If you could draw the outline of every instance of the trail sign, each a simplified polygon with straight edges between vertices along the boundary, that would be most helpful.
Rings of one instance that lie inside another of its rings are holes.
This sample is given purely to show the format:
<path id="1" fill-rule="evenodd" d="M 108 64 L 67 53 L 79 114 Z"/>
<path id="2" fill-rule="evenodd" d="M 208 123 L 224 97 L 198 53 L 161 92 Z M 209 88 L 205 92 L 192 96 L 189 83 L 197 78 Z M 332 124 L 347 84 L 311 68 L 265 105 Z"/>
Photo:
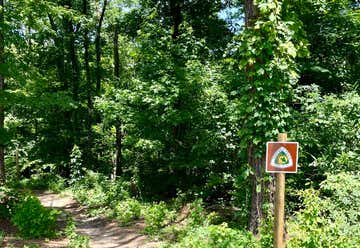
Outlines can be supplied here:
<path id="1" fill-rule="evenodd" d="M 298 142 L 267 142 L 266 157 L 266 172 L 273 173 L 297 173 L 298 148 Z"/>

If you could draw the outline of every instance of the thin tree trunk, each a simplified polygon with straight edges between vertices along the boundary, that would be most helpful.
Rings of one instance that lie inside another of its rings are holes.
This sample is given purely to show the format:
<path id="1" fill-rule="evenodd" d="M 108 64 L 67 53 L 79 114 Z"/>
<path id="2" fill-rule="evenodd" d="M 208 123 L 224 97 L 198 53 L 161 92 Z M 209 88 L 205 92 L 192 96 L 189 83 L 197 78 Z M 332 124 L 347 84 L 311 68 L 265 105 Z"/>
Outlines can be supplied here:
<path id="1" fill-rule="evenodd" d="M 116 132 L 116 172 L 116 176 L 121 176 L 123 171 L 122 168 L 122 137 L 123 137 L 121 121 L 115 126 Z"/>
<path id="2" fill-rule="evenodd" d="M 54 38 L 54 40 L 56 48 L 56 53 L 57 57 L 56 62 L 57 72 L 59 81 L 64 83 L 63 86 L 63 90 L 67 90 L 68 88 L 68 80 L 65 76 L 65 59 L 64 42 L 63 37 L 56 35 Z M 57 26 L 56 25 L 51 15 L 49 13 L 48 17 L 50 22 L 51 28 L 52 28 L 54 32 L 58 32 Z"/>
<path id="3" fill-rule="evenodd" d="M 72 84 L 73 95 L 73 99 L 78 102 L 79 96 L 79 76 L 80 72 L 78 59 L 76 51 L 75 42 L 75 32 L 74 27 L 72 21 L 68 21 L 68 31 L 70 36 L 69 49 L 69 59 L 71 62 L 71 77 L 73 85 Z"/>
<path id="4" fill-rule="evenodd" d="M 5 168 L 5 145 L 2 143 L 0 143 L 0 184 L 4 184 L 6 179 Z M 3 29 L 0 29 L 0 64 L 4 64 L 4 51 L 5 47 L 4 42 L 4 38 Z M 0 106 L 0 131 L 5 128 L 4 127 L 5 113 L 4 106 Z M 4 24 L 4 0 L 0 0 L 1 11 L 0 14 L 0 24 Z M 0 74 L 0 92 L 4 91 L 5 89 L 5 76 Z"/>
<path id="5" fill-rule="evenodd" d="M 120 76 L 120 66 L 119 49 L 119 28 L 117 24 L 115 24 L 114 29 L 114 38 L 113 43 L 114 51 L 114 74 L 115 80 L 118 80 L 119 82 Z"/>
<path id="6" fill-rule="evenodd" d="M 172 38 L 175 39 L 179 36 L 180 32 L 179 27 L 182 21 L 181 8 L 182 4 L 180 1 L 176 0 L 170 0 L 170 10 L 173 21 L 173 31 Z"/>
<path id="7" fill-rule="evenodd" d="M 172 22 L 173 29 L 172 38 L 174 44 L 177 43 L 177 39 L 180 34 L 180 30 L 179 28 L 181 23 L 183 19 L 182 15 L 182 11 L 183 1 L 175 0 L 169 0 L 170 14 L 171 14 Z M 186 132 L 186 130 L 188 123 L 177 123 L 173 128 L 173 137 L 175 141 L 181 141 L 183 138 Z M 182 67 L 184 66 L 180 59 L 179 60 L 179 55 L 175 53 L 172 54 L 176 66 Z M 181 110 L 181 109 L 183 105 L 183 99 L 179 98 L 178 98 L 174 105 L 174 108 Z M 172 147 L 174 153 L 178 152 L 176 151 L 179 147 L 179 142 L 175 142 Z"/>
<path id="8" fill-rule="evenodd" d="M 19 156 L 19 151 L 18 146 L 16 146 L 15 155 L 16 172 L 17 181 L 18 180 L 20 180 L 20 171 Z"/>
<path id="9" fill-rule="evenodd" d="M 86 130 L 87 128 L 87 144 L 86 149 L 84 149 L 86 160 L 88 163 L 88 165 L 92 165 L 93 153 L 92 155 L 91 149 L 94 141 L 92 128 L 94 108 L 92 99 L 93 95 L 93 87 L 90 69 L 90 56 L 89 47 L 90 45 L 89 30 L 86 24 L 84 27 L 83 39 L 84 53 L 84 65 L 85 71 L 86 89 L 87 111 Z M 83 13 L 87 18 L 89 15 L 88 10 L 89 6 L 88 4 L 88 0 L 83 0 Z"/>
<path id="10" fill-rule="evenodd" d="M 101 86 L 101 40 L 101 30 L 104 17 L 107 5 L 107 0 L 104 0 L 103 6 L 101 11 L 98 24 L 96 28 L 95 42 L 96 62 L 96 92 L 98 96 L 100 94 Z"/>
<path id="11" fill-rule="evenodd" d="M 72 88 L 71 86 L 73 98 L 74 102 L 79 102 L 79 94 L 80 72 L 80 67 L 76 47 L 76 32 L 79 28 L 79 25 L 76 27 L 71 19 L 67 19 L 67 26 L 69 38 L 68 48 L 69 50 L 68 59 L 70 62 L 71 68 L 70 73 L 70 77 L 72 84 Z M 80 130 L 81 129 L 79 121 L 79 113 L 77 109 L 73 109 L 71 113 L 72 126 L 72 130 L 74 134 L 71 146 L 78 143 Z M 70 0 L 69 3 L 69 7 L 72 8 Z"/>
<path id="12" fill-rule="evenodd" d="M 89 65 L 90 61 L 89 46 L 90 42 L 89 37 L 89 31 L 87 27 L 85 27 L 84 30 L 84 52 L 85 72 L 87 88 L 87 105 L 90 110 L 92 107 L 92 86 L 90 74 L 90 67 Z M 83 13 L 87 18 L 88 14 L 88 2 L 87 0 L 83 0 Z"/>
<path id="13" fill-rule="evenodd" d="M 122 173 L 122 140 L 123 136 L 122 129 L 122 125 L 121 120 L 118 120 L 115 126 L 116 132 L 116 151 L 115 168 L 114 168 L 116 176 L 120 176 Z M 114 38 L 113 42 L 114 50 L 114 75 L 115 81 L 120 81 L 120 68 L 119 47 L 119 33 L 118 26 L 119 25 L 115 24 L 114 29 Z"/>

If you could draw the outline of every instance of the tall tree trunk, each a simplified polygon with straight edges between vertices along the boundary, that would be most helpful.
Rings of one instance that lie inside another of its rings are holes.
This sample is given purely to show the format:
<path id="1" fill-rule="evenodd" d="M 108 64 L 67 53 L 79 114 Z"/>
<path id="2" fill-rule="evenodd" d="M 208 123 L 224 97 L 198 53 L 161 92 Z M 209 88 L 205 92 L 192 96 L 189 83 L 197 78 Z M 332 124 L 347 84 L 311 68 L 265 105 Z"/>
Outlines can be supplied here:
<path id="1" fill-rule="evenodd" d="M 179 27 L 182 21 L 181 6 L 182 8 L 182 1 L 176 0 L 170 0 L 170 4 L 169 2 L 170 8 L 170 12 L 172 17 L 173 25 L 173 31 L 172 38 L 175 39 L 179 36 L 180 32 Z"/>
<path id="2" fill-rule="evenodd" d="M 119 49 L 119 29 L 118 24 L 115 24 L 114 27 L 114 37 L 113 41 L 114 55 L 114 74 L 115 80 L 119 81 L 120 79 L 120 66 Z"/>
<path id="3" fill-rule="evenodd" d="M 248 147 L 248 164 L 253 167 L 253 175 L 251 179 L 252 188 L 251 207 L 248 226 L 249 230 L 256 236 L 263 216 L 262 207 L 263 209 L 263 189 L 264 185 L 262 185 L 262 174 L 264 159 L 254 157 L 256 153 L 256 148 L 254 144 L 250 143 Z M 254 0 L 245 0 L 245 22 L 246 28 L 251 28 L 255 23 L 258 16 L 258 12 L 257 7 L 254 3 Z M 253 66 L 249 66 L 245 69 L 248 73 L 253 70 L 254 70 Z M 247 83 L 252 84 L 253 79 L 249 76 L 246 76 L 249 82 Z M 249 94 L 255 94 L 255 90 L 251 89 Z"/>
<path id="4" fill-rule="evenodd" d="M 70 38 L 69 45 L 69 60 L 71 63 L 71 72 L 72 92 L 74 101 L 77 102 L 79 99 L 78 93 L 79 87 L 79 68 L 76 51 L 75 44 L 75 36 L 73 28 L 73 24 L 70 20 L 68 24 Z M 74 108 L 71 112 L 72 128 L 73 135 L 72 144 L 76 144 L 78 143 L 80 128 L 78 119 L 78 110 Z"/>
<path id="5" fill-rule="evenodd" d="M 90 74 L 90 67 L 89 65 L 90 61 L 89 46 L 90 42 L 89 37 L 89 31 L 87 27 L 85 25 L 84 29 L 84 33 L 83 37 L 84 41 L 84 52 L 85 72 L 87 89 L 86 94 L 87 92 L 87 104 L 89 110 L 93 107 L 92 104 L 92 86 Z M 87 18 L 88 14 L 88 0 L 83 0 L 83 13 Z"/>
<path id="6" fill-rule="evenodd" d="M 180 30 L 179 28 L 182 21 L 183 20 L 182 13 L 183 0 L 169 0 L 170 13 L 171 15 L 173 30 L 172 37 L 173 43 L 177 43 L 177 39 L 180 34 Z M 174 140 L 181 141 L 185 135 L 187 123 L 177 123 L 173 128 L 173 136 Z M 179 56 L 177 53 L 173 53 L 172 56 L 177 67 L 182 67 L 184 66 L 180 59 L 179 60 Z M 185 99 L 178 98 L 174 105 L 174 108 L 181 110 L 182 106 L 183 106 L 183 100 Z M 176 153 L 179 146 L 179 142 L 175 142 L 175 143 L 172 147 L 173 151 Z"/>
<path id="7" fill-rule="evenodd" d="M 104 0 L 103 6 L 101 11 L 97 27 L 96 26 L 95 42 L 96 62 L 96 92 L 98 96 L 100 94 L 101 86 L 101 63 L 100 65 L 101 59 L 101 30 L 104 17 L 107 5 L 107 0 Z"/>
<path id="8" fill-rule="evenodd" d="M 5 168 L 5 153 L 4 155 L 5 145 L 2 143 L 0 143 L 0 184 L 4 184 L 6 179 Z M 4 51 L 5 47 L 4 42 L 4 36 L 3 31 L 5 29 L 0 29 L 0 65 L 4 64 L 5 63 L 4 58 Z M 5 111 L 3 106 L 0 105 L 0 131 L 5 128 L 4 127 Z M 0 14 L 0 25 L 4 24 L 4 0 L 0 0 L 1 11 Z M 5 90 L 5 79 L 4 75 L 0 74 L 0 93 Z"/>
<path id="9" fill-rule="evenodd" d="M 120 117 L 115 126 L 116 132 L 116 155 L 114 171 L 116 176 L 120 176 L 122 173 L 122 140 L 123 136 L 122 129 L 122 124 L 120 119 Z M 115 81 L 120 82 L 120 68 L 119 47 L 119 28 L 117 24 L 115 24 L 114 29 L 114 38 L 113 42 L 114 50 L 114 75 Z"/>
<path id="10" fill-rule="evenodd" d="M 20 180 L 20 170 L 19 155 L 19 150 L 18 145 L 16 145 L 15 156 L 16 172 L 17 181 L 18 180 Z"/>
<path id="11" fill-rule="evenodd" d="M 85 71 L 86 89 L 87 111 L 86 130 L 87 128 L 87 145 L 84 150 L 85 154 L 85 159 L 88 165 L 92 165 L 93 155 L 91 151 L 92 146 L 94 141 L 92 128 L 94 108 L 93 103 L 93 87 L 90 69 L 90 58 L 89 45 L 90 47 L 89 30 L 86 24 L 84 27 L 83 37 L 84 55 L 84 67 Z M 89 7 L 88 0 L 83 0 L 83 9 L 82 11 L 85 17 L 89 17 L 88 9 Z"/>
<path id="12" fill-rule="evenodd" d="M 117 176 L 121 176 L 123 171 L 122 168 L 122 137 L 123 139 L 122 126 L 121 121 L 119 121 L 115 127 L 116 131 L 116 154 L 115 175 Z"/>
<path id="13" fill-rule="evenodd" d="M 56 57 L 56 63 L 57 75 L 58 79 L 62 84 L 60 90 L 67 91 L 69 90 L 70 80 L 68 69 L 69 67 L 67 62 L 66 64 L 68 35 L 67 28 L 67 20 L 63 20 L 61 24 L 58 25 L 54 20 L 53 16 L 49 12 L 48 16 L 51 27 L 55 34 L 54 39 L 56 50 L 55 59 Z M 65 111 L 59 111 L 56 113 L 54 113 L 56 120 L 56 129 L 60 130 L 62 125 L 68 127 L 71 122 L 71 112 L 67 110 Z M 63 144 L 64 149 L 70 152 L 72 147 L 72 143 L 71 138 L 66 137 Z M 63 176 L 67 176 L 71 173 L 67 166 L 63 170 Z M 69 6 L 70 3 L 67 1 L 63 1 L 61 6 Z M 39 126 L 35 118 L 35 123 L 36 127 Z"/>
<path id="14" fill-rule="evenodd" d="M 73 98 L 76 101 L 80 100 L 79 99 L 79 90 L 80 72 L 79 63 L 76 50 L 75 41 L 75 32 L 73 23 L 70 19 L 68 22 L 68 30 L 70 38 L 69 41 L 69 59 L 71 63 L 71 78 L 73 85 L 72 84 Z"/>
<path id="15" fill-rule="evenodd" d="M 72 83 L 71 88 L 74 102 L 79 102 L 79 94 L 80 72 L 80 67 L 76 47 L 76 37 L 77 33 L 76 33 L 80 26 L 79 25 L 76 27 L 71 19 L 67 19 L 67 31 L 69 36 L 68 51 L 68 59 L 70 62 L 71 67 L 70 70 L 70 78 Z M 72 126 L 73 138 L 71 146 L 79 142 L 79 134 L 81 129 L 79 119 L 79 113 L 77 109 L 73 109 L 71 113 Z M 71 1 L 69 1 L 69 8 L 72 8 Z"/>
<path id="16" fill-rule="evenodd" d="M 255 7 L 254 0 L 245 0 L 245 25 L 246 27 L 250 27 L 254 26 L 255 23 L 258 17 L 258 10 L 256 5 Z"/>
<path id="17" fill-rule="evenodd" d="M 65 56 L 64 43 L 64 39 L 62 36 L 56 35 L 54 38 L 54 40 L 56 48 L 56 62 L 57 72 L 58 78 L 60 82 L 63 82 L 63 90 L 67 90 L 68 88 L 68 80 L 65 76 Z M 49 13 L 48 17 L 50 22 L 51 27 L 56 34 L 58 30 L 58 29 L 52 17 Z"/>
<path id="18" fill-rule="evenodd" d="M 262 179 L 262 175 L 264 164 L 264 159 L 255 157 L 255 148 L 251 143 L 248 149 L 248 164 L 253 167 L 253 174 L 251 180 L 252 189 L 251 202 L 251 206 L 249 222 L 248 226 L 249 230 L 255 235 L 257 235 L 263 216 L 263 210 L 262 212 L 263 204 L 263 194 L 264 184 L 261 179 Z"/>

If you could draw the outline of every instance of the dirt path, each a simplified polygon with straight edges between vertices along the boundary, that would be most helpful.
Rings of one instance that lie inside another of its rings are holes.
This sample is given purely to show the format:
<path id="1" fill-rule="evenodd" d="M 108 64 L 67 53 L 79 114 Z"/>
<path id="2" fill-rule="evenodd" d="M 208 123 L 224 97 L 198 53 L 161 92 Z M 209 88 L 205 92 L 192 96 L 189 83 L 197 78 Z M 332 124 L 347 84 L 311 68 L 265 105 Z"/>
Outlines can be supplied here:
<path id="1" fill-rule="evenodd" d="M 74 199 L 69 196 L 61 196 L 57 194 L 46 192 L 42 192 L 37 194 L 38 197 L 44 206 L 58 209 L 66 212 L 72 216 L 76 222 L 77 230 L 79 234 L 87 235 L 90 239 L 90 244 L 91 248 L 115 248 L 119 247 L 124 248 L 153 248 L 159 246 L 159 242 L 150 241 L 146 236 L 140 233 L 144 227 L 144 223 L 140 221 L 129 227 L 120 227 L 116 221 L 112 221 L 104 217 L 88 217 L 85 213 L 85 209 L 78 204 Z"/>
<path id="2" fill-rule="evenodd" d="M 61 230 L 64 230 L 66 223 L 66 218 L 69 214 L 74 219 L 77 229 L 77 233 L 88 236 L 90 239 L 90 248 L 154 248 L 159 247 L 161 243 L 149 240 L 147 236 L 140 234 L 144 227 L 143 221 L 139 221 L 128 227 L 119 227 L 118 223 L 101 216 L 99 217 L 91 217 L 87 216 L 84 207 L 82 207 L 70 196 L 64 196 L 49 192 L 35 192 L 35 193 L 45 207 L 49 207 L 61 210 L 62 214 L 61 213 L 58 219 L 58 224 Z M 67 248 L 69 240 L 65 237 L 50 240 L 46 239 L 23 240 L 16 237 L 16 229 L 12 226 L 10 222 L 0 219 L 0 227 L 7 234 L 1 247 L 21 248 L 25 245 L 36 244 L 42 248 Z"/>

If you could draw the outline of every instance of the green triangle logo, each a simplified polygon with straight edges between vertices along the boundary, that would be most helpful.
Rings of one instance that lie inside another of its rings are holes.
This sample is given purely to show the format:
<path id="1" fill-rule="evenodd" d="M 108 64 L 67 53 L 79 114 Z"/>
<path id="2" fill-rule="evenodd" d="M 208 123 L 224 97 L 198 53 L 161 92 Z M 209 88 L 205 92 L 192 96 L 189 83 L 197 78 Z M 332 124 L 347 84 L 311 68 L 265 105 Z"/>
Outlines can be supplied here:
<path id="1" fill-rule="evenodd" d="M 272 156 L 270 164 L 275 167 L 278 168 L 285 168 L 290 167 L 294 164 L 293 163 L 291 155 L 288 150 L 284 147 L 280 147 Z"/>
<path id="2" fill-rule="evenodd" d="M 287 155 L 284 151 L 282 151 L 276 156 L 275 161 L 275 163 L 281 165 L 285 165 L 289 163 L 289 159 Z"/>

